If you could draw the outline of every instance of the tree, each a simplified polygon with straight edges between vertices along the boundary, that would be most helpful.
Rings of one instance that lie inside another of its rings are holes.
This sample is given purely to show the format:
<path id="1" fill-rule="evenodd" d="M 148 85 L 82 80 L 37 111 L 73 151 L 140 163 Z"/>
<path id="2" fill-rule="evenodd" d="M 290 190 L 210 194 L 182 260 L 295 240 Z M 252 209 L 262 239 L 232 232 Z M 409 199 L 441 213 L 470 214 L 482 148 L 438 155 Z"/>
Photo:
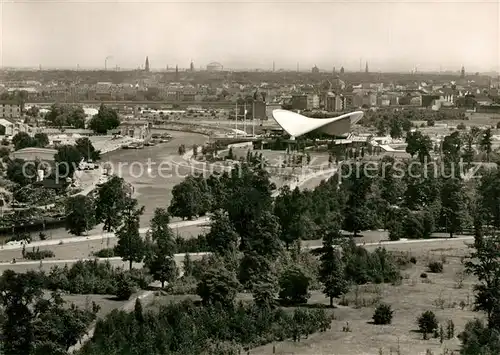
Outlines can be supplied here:
<path id="1" fill-rule="evenodd" d="M 67 105 L 53 104 L 50 109 L 44 117 L 46 121 L 49 126 L 55 126 L 61 128 L 66 126 L 70 126 L 74 128 L 81 129 L 85 128 L 85 113 L 82 107 L 77 105 Z"/>
<path id="2" fill-rule="evenodd" d="M 172 199 L 168 211 L 171 215 L 185 219 L 191 219 L 196 216 L 200 215 L 203 211 L 202 206 L 203 199 L 204 197 L 196 180 L 193 176 L 188 176 L 179 184 L 172 189 Z"/>
<path id="3" fill-rule="evenodd" d="M 279 284 L 280 288 L 279 295 L 280 299 L 290 304 L 295 304 L 306 303 L 310 295 L 308 292 L 310 281 L 309 277 L 306 276 L 300 267 L 294 267 L 296 266 L 286 269 L 280 277 Z"/>
<path id="4" fill-rule="evenodd" d="M 43 293 L 41 280 L 32 271 L 25 274 L 17 274 L 11 270 L 6 270 L 0 278 L 0 288 L 2 291 L 0 294 L 0 299 L 4 308 L 6 318 L 2 323 L 2 352 L 7 355 L 30 354 L 34 348 L 34 342 L 35 340 L 32 320 L 34 316 L 33 311 L 30 306 L 35 300 L 40 298 Z"/>
<path id="5" fill-rule="evenodd" d="M 4 160 L 2 159 L 8 157 L 10 154 L 10 149 L 6 147 L 1 147 L 0 145 L 0 161 Z"/>
<path id="6" fill-rule="evenodd" d="M 279 238 L 280 232 L 280 228 L 277 217 L 276 217 L 270 212 L 266 211 L 255 220 L 253 224 L 253 228 L 249 231 L 245 237 L 242 237 L 241 244 L 243 244 L 242 250 L 244 251 L 254 252 L 266 258 L 275 259 L 282 250 L 282 245 Z"/>
<path id="7" fill-rule="evenodd" d="M 500 238 L 496 233 L 491 236 L 486 238 L 482 236 L 476 236 L 474 243 L 471 247 L 475 249 L 465 263 L 465 267 L 467 272 L 476 276 L 479 282 L 474 286 L 475 296 L 475 309 L 486 312 L 488 323 L 488 328 L 500 330 L 500 286 L 500 273 L 497 271 L 500 270 Z"/>
<path id="8" fill-rule="evenodd" d="M 120 225 L 123 219 L 122 215 L 125 209 L 128 194 L 127 193 L 124 179 L 118 176 L 114 176 L 98 189 L 98 196 L 96 202 L 96 221 L 99 223 L 104 223 L 103 230 L 109 232 L 117 229 Z"/>
<path id="9" fill-rule="evenodd" d="M 139 298 L 137 298 L 135 302 L 134 309 L 134 314 L 136 321 L 140 324 L 144 322 L 144 317 L 142 304 Z"/>
<path id="10" fill-rule="evenodd" d="M 34 136 L 33 142 L 32 144 L 37 147 L 43 148 L 47 146 L 49 144 L 49 140 L 47 134 L 45 133 L 36 133 Z"/>
<path id="11" fill-rule="evenodd" d="M 464 191 L 463 183 L 459 179 L 453 178 L 445 180 L 441 188 L 441 212 L 440 216 L 442 226 L 444 225 L 451 238 L 453 237 L 453 234 L 461 230 L 466 221 L 467 201 L 467 197 Z"/>
<path id="12" fill-rule="evenodd" d="M 403 196 L 406 187 L 402 179 L 398 174 L 397 165 L 395 159 L 392 157 L 386 156 L 381 159 L 379 174 L 381 178 L 376 180 L 376 182 L 379 186 L 381 197 L 384 200 L 390 205 L 395 205 L 400 204 L 401 200 L 401 196 Z"/>
<path id="13" fill-rule="evenodd" d="M 211 218 L 211 225 L 209 233 L 206 236 L 207 242 L 211 251 L 222 256 L 230 254 L 236 250 L 239 237 L 225 212 L 221 210 L 216 210 Z"/>
<path id="14" fill-rule="evenodd" d="M 38 117 L 39 113 L 40 113 L 40 109 L 36 106 L 31 106 L 27 111 L 26 109 L 26 114 L 29 116 L 34 118 Z"/>
<path id="15" fill-rule="evenodd" d="M 341 189 L 345 190 L 348 197 L 344 210 L 344 229 L 353 233 L 355 238 L 359 232 L 370 227 L 372 222 L 371 213 L 367 205 L 367 196 L 371 188 L 372 183 L 372 179 L 364 173 L 365 169 L 365 165 L 356 163 L 349 166 L 343 166 L 344 169 L 349 169 L 349 173 L 343 174 L 346 177 L 342 183 Z"/>
<path id="16" fill-rule="evenodd" d="M 120 124 L 120 120 L 117 113 L 114 109 L 108 107 L 103 104 L 102 103 L 97 113 L 89 122 L 89 128 L 98 134 L 106 134 L 108 130 L 116 129 Z"/>
<path id="17" fill-rule="evenodd" d="M 457 163 L 460 159 L 462 141 L 461 140 L 460 134 L 457 130 L 451 134 L 445 137 L 442 144 L 442 151 L 444 155 L 445 161 L 450 162 Z"/>
<path id="18" fill-rule="evenodd" d="M 376 125 L 377 131 L 377 135 L 380 136 L 385 136 L 386 134 L 386 126 L 384 121 L 383 120 L 379 120 Z"/>
<path id="19" fill-rule="evenodd" d="M 390 305 L 385 304 L 381 304 L 379 305 L 378 305 L 373 315 L 373 320 L 374 324 L 381 325 L 391 324 L 393 315 L 393 312 Z"/>
<path id="20" fill-rule="evenodd" d="M 131 283 L 128 277 L 124 273 L 120 273 L 117 278 L 116 297 L 120 300 L 129 300 L 133 292 L 133 288 Z"/>
<path id="21" fill-rule="evenodd" d="M 335 243 L 341 236 L 339 229 L 335 229 L 323 239 L 322 253 L 320 257 L 319 279 L 323 284 L 323 292 L 329 299 L 330 303 L 330 307 L 333 307 L 333 298 L 338 297 L 347 292 L 349 288 L 349 284 L 345 276 L 344 266 L 339 253 L 335 248 Z"/>
<path id="22" fill-rule="evenodd" d="M 139 233 L 139 219 L 144 211 L 144 206 L 138 208 L 136 199 L 127 198 L 124 208 L 123 215 L 123 223 L 119 230 L 116 233 L 118 240 L 116 248 L 116 253 L 125 261 L 129 261 L 129 268 L 132 269 L 132 262 L 142 262 L 145 252 L 145 244 Z"/>
<path id="23" fill-rule="evenodd" d="M 406 152 L 410 154 L 412 157 L 417 154 L 419 161 L 423 162 L 430 157 L 430 153 L 432 149 L 432 141 L 428 136 L 424 135 L 419 131 L 411 132 L 407 133 L 406 141 L 407 143 Z"/>
<path id="24" fill-rule="evenodd" d="M 222 208 L 226 210 L 231 221 L 236 231 L 240 235 L 242 242 L 239 247 L 244 249 L 249 235 L 251 233 L 256 220 L 261 214 L 272 211 L 272 192 L 276 186 L 270 180 L 270 176 L 268 172 L 260 168 L 252 168 L 245 164 L 235 166 L 225 182 L 227 191 L 225 195 Z"/>
<path id="25" fill-rule="evenodd" d="M 145 260 L 153 279 L 162 282 L 162 289 L 166 281 L 171 282 L 177 278 L 178 272 L 174 258 L 175 246 L 174 234 L 169 226 L 170 217 L 165 209 L 157 208 L 151 221 L 151 228 L 150 233 L 153 244 L 153 252 L 150 260 Z"/>
<path id="26" fill-rule="evenodd" d="M 401 138 L 403 134 L 402 125 L 399 119 L 395 118 L 392 118 L 390 122 L 390 131 L 389 131 L 391 138 L 396 139 Z"/>
<path id="27" fill-rule="evenodd" d="M 469 168 L 471 164 L 474 159 L 475 149 L 474 151 L 473 145 L 475 141 L 475 137 L 470 133 L 466 133 L 463 139 L 465 143 L 463 155 L 461 155 Z"/>
<path id="28" fill-rule="evenodd" d="M 232 271 L 227 269 L 222 261 L 218 261 L 203 273 L 197 286 L 197 293 L 201 298 L 204 305 L 220 305 L 227 308 L 232 308 L 233 306 L 236 295 L 240 286 L 236 277 L 236 274 Z"/>
<path id="29" fill-rule="evenodd" d="M 500 353 L 500 333 L 498 329 L 492 329 L 485 326 L 482 321 L 478 319 L 475 319 L 466 323 L 464 331 L 459 336 L 462 343 L 460 354 L 467 355 L 494 355 Z"/>
<path id="30" fill-rule="evenodd" d="M 424 311 L 417 319 L 417 323 L 419 327 L 419 331 L 424 334 L 423 335 L 424 339 L 427 339 L 427 334 L 429 334 L 435 331 L 438 327 L 438 322 L 434 312 L 430 311 Z"/>
<path id="31" fill-rule="evenodd" d="M 490 155 L 492 151 L 492 136 L 491 129 L 487 128 L 482 134 L 479 143 L 479 145 L 482 151 L 486 153 L 487 159 L 488 163 L 490 159 Z"/>
<path id="32" fill-rule="evenodd" d="M 100 152 L 95 149 L 92 143 L 89 138 L 85 137 L 81 138 L 78 138 L 75 143 L 75 145 L 77 149 L 80 153 L 83 159 L 87 160 L 88 161 L 96 161 L 100 159 Z"/>
<path id="33" fill-rule="evenodd" d="M 54 157 L 56 164 L 57 168 L 56 172 L 57 174 L 57 178 L 72 178 L 74 172 L 77 168 L 82 159 L 82 156 L 80 152 L 75 146 L 69 145 L 62 145 L 57 148 L 57 152 Z"/>
<path id="34" fill-rule="evenodd" d="M 20 132 L 15 135 L 14 135 L 12 139 L 12 143 L 14 146 L 15 150 L 18 150 L 33 146 L 33 140 L 31 136 L 28 133 L 24 132 Z"/>
<path id="35" fill-rule="evenodd" d="M 66 203 L 66 229 L 72 234 L 79 236 L 90 230 L 96 225 L 93 200 L 87 196 L 83 195 L 77 195 L 73 197 L 69 197 Z"/>
<path id="36" fill-rule="evenodd" d="M 21 159 L 15 159 L 13 160 L 8 160 L 7 164 L 7 168 L 6 175 L 9 180 L 15 183 L 20 185 L 21 187 L 26 186 L 36 181 L 37 174 L 37 170 L 36 165 L 31 162 L 27 162 Z"/>
<path id="37" fill-rule="evenodd" d="M 313 229 L 313 223 L 310 218 L 307 211 L 308 206 L 304 203 L 305 201 L 298 187 L 291 191 L 288 185 L 286 185 L 281 188 L 280 193 L 275 199 L 274 210 L 274 214 L 279 218 L 281 229 L 280 239 L 285 243 L 286 249 L 296 240 L 307 239 Z"/>

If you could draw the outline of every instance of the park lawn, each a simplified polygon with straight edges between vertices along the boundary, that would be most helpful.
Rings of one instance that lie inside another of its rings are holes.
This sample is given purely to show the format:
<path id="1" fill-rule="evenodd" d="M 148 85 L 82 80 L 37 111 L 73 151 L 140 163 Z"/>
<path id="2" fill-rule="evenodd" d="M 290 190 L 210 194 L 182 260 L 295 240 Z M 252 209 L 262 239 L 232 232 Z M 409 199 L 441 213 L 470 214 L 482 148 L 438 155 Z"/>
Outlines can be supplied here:
<path id="1" fill-rule="evenodd" d="M 366 355 L 387 354 L 397 354 L 398 345 L 401 355 L 416 355 L 425 354 L 428 348 L 436 355 L 441 355 L 446 349 L 458 351 L 461 343 L 456 336 L 463 330 L 466 322 L 475 318 L 484 318 L 483 314 L 472 311 L 474 297 L 472 289 L 475 280 L 471 277 L 465 277 L 462 288 L 458 288 L 457 273 L 463 270 L 461 259 L 467 252 L 466 248 L 446 247 L 435 247 L 431 249 L 425 248 L 421 250 L 413 249 L 411 255 L 417 257 L 417 264 L 406 269 L 402 273 L 404 277 L 402 285 L 394 286 L 389 284 L 379 285 L 366 285 L 352 288 L 343 299 L 348 301 L 348 306 L 339 306 L 335 311 L 335 319 L 332 323 L 332 328 L 324 333 L 316 333 L 298 343 L 286 341 L 259 347 L 249 351 L 253 355 L 270 355 L 274 344 L 277 354 L 312 355 L 326 354 L 331 355 Z M 440 344 L 439 339 L 422 340 L 422 334 L 417 332 L 416 318 L 423 312 L 431 309 L 445 329 L 445 322 L 450 319 L 455 323 L 455 338 Z M 392 306 L 394 313 L 392 324 L 383 326 L 370 324 L 377 299 Z M 428 273 L 426 266 L 429 260 L 445 261 L 443 274 Z M 313 292 L 309 302 L 327 304 L 328 300 L 320 292 Z M 428 279 L 419 277 L 422 272 L 427 272 Z M 342 329 L 348 325 L 351 331 L 346 333 Z"/>

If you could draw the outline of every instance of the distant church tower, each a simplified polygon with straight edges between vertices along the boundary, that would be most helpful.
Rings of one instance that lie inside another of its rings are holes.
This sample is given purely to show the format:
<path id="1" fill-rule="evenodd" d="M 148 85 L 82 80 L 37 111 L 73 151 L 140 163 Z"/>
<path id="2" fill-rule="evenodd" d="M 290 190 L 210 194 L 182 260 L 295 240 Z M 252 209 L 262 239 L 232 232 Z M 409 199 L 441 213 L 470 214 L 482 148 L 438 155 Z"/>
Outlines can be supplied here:
<path id="1" fill-rule="evenodd" d="M 340 70 L 340 74 L 344 74 L 345 71 L 343 65 Z"/>
<path id="2" fill-rule="evenodd" d="M 365 69 L 365 73 L 369 73 L 368 64 L 368 62 L 366 62 Z"/>
<path id="3" fill-rule="evenodd" d="M 178 65 L 176 65 L 175 72 L 175 80 L 178 81 L 179 79 Z"/>
<path id="4" fill-rule="evenodd" d="M 462 66 L 461 71 L 460 77 L 463 78 L 465 77 L 465 70 L 464 66 Z"/>
<path id="5" fill-rule="evenodd" d="M 194 64 L 192 60 L 191 59 L 190 67 L 190 71 L 193 72 L 194 70 Z"/>
<path id="6" fill-rule="evenodd" d="M 148 72 L 150 71 L 150 68 L 148 56 L 147 55 L 145 62 L 145 71 Z"/>

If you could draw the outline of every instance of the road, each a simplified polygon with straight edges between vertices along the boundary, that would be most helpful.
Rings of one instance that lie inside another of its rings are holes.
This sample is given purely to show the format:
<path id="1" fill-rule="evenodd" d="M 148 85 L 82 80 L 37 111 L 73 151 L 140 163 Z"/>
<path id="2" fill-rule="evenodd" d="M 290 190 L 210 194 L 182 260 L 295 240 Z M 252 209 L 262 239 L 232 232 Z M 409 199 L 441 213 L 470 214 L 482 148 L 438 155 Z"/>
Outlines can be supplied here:
<path id="1" fill-rule="evenodd" d="M 384 247 L 390 250 L 404 250 L 414 245 L 428 249 L 436 248 L 438 244 L 440 248 L 444 245 L 447 247 L 453 246 L 457 247 L 466 245 L 464 244 L 474 240 L 474 236 L 460 236 L 462 237 L 450 238 L 409 239 L 402 239 L 398 241 L 384 241 L 368 243 L 355 243 L 358 245 L 370 249 L 380 247 Z M 49 259 L 41 261 L 24 261 L 13 264 L 10 262 L 6 262 L 0 263 L 0 267 L 15 269 L 19 267 L 24 270 L 34 268 L 39 268 L 41 264 L 43 266 L 62 265 L 74 263 L 80 260 L 91 260 L 108 261 L 115 266 L 120 266 L 128 264 L 123 262 L 120 257 L 113 257 L 109 258 L 84 258 L 61 260 L 51 260 Z M 198 253 L 189 253 L 194 260 L 210 254 L 209 252 L 202 252 Z M 180 253 L 174 255 L 176 262 L 180 265 L 186 253 Z M 316 249 L 321 247 L 321 245 L 304 245 L 303 249 Z M 135 266 L 141 266 L 142 264 L 136 262 Z M 307 240 L 302 243 L 307 244 Z"/>
<path id="2" fill-rule="evenodd" d="M 116 237 L 114 233 L 110 232 L 110 233 L 97 234 L 93 235 L 76 237 L 65 238 L 48 240 L 42 241 L 35 241 L 27 245 L 28 248 L 54 245 L 76 243 L 112 238 Z M 209 217 L 203 217 L 195 220 L 174 222 L 169 224 L 170 228 L 174 229 L 178 228 L 201 225 L 209 223 L 210 221 Z M 23 246 L 20 244 L 15 245 L 5 245 L 1 247 L 0 251 L 5 250 L 11 250 L 22 249 Z M 143 235 L 149 231 L 149 227 L 144 227 L 139 229 L 139 233 Z"/>

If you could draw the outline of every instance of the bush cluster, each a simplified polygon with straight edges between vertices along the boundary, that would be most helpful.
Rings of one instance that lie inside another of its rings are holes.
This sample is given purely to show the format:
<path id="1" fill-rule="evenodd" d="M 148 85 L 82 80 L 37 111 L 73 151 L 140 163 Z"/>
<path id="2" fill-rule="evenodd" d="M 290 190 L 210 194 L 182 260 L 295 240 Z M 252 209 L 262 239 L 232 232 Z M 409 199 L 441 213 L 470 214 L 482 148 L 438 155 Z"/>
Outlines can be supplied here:
<path id="1" fill-rule="evenodd" d="M 62 267 L 56 266 L 52 268 L 48 275 L 45 276 L 45 282 L 48 289 L 66 291 L 73 294 L 105 294 L 118 295 L 118 290 L 125 284 L 129 285 L 130 295 L 136 289 L 144 289 L 152 282 L 151 278 L 145 271 L 136 269 L 125 271 L 120 268 L 113 268 L 107 261 L 105 263 L 94 261 L 78 261 L 70 267 L 66 266 Z"/>
<path id="2" fill-rule="evenodd" d="M 50 250 L 41 250 L 40 252 L 39 248 L 35 249 L 33 246 L 33 251 L 27 252 L 24 253 L 24 257 L 25 259 L 34 260 L 42 260 L 46 258 L 50 258 L 55 256 L 54 252 Z"/>
<path id="3" fill-rule="evenodd" d="M 176 249 L 176 253 L 191 253 L 206 252 L 210 251 L 208 244 L 204 235 L 200 235 L 197 237 L 185 239 L 178 235 L 175 239 Z"/>
<path id="4" fill-rule="evenodd" d="M 398 282 L 401 278 L 401 273 L 393 256 L 383 248 L 378 248 L 371 253 L 361 246 L 356 246 L 352 240 L 350 245 L 346 247 L 343 257 L 345 265 L 345 274 L 349 282 L 357 284 L 364 284 L 369 282 L 378 283 L 385 283 L 383 282 L 393 283 Z"/>
<path id="5" fill-rule="evenodd" d="M 214 354 L 222 354 L 221 349 L 231 350 L 230 354 L 236 353 L 243 347 L 247 349 L 274 341 L 280 341 L 290 338 L 297 340 L 316 331 L 324 331 L 330 328 L 331 316 L 323 309 L 306 310 L 298 309 L 292 312 L 287 312 L 281 309 L 263 309 L 253 306 L 246 306 L 241 303 L 233 308 L 223 308 L 215 306 L 200 307 L 189 300 L 183 302 L 161 307 L 158 313 L 149 312 L 143 315 L 131 314 L 115 310 L 103 320 L 98 321 L 94 337 L 82 350 L 81 355 L 112 353 L 129 353 L 166 354 L 206 354 L 207 349 L 212 349 Z"/>
<path id="6" fill-rule="evenodd" d="M 114 257 L 115 255 L 115 249 L 113 248 L 103 248 L 105 249 L 101 249 L 96 252 L 93 253 L 94 256 L 100 258 L 107 258 Z"/>

